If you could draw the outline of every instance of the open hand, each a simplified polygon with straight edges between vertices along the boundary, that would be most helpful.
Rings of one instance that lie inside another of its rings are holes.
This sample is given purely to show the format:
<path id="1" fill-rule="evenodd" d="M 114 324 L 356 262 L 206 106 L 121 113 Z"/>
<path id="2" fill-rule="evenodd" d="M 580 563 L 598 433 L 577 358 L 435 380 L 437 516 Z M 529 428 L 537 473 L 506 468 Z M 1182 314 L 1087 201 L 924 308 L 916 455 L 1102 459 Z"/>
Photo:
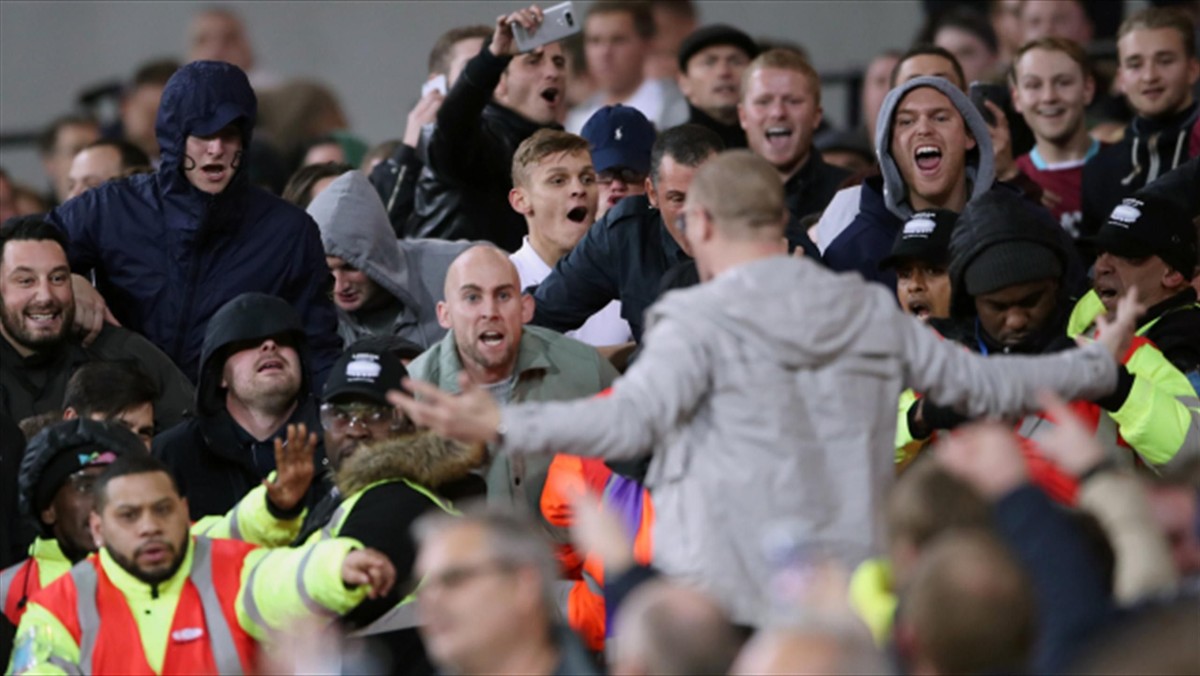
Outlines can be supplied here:
<path id="1" fill-rule="evenodd" d="M 397 390 L 390 391 L 387 399 L 419 427 L 427 428 L 442 437 L 466 443 L 494 443 L 497 439 L 501 416 L 500 407 L 488 392 L 474 385 L 464 373 L 459 378 L 461 393 L 454 395 L 443 391 L 431 384 L 407 378 L 401 383 L 412 392 L 412 396 Z"/>
<path id="2" fill-rule="evenodd" d="M 1053 429 L 1039 441 L 1039 446 L 1046 456 L 1064 470 L 1074 476 L 1078 477 L 1104 460 L 1105 451 L 1094 435 L 1090 432 L 1081 419 L 1062 399 L 1055 394 L 1047 391 L 1039 394 L 1039 402 L 1043 409 L 1055 422 Z"/>
<path id="3" fill-rule="evenodd" d="M 622 521 L 613 511 L 605 509 L 600 503 L 600 497 L 585 490 L 571 496 L 572 517 L 570 527 L 572 540 L 578 549 L 586 554 L 598 556 L 603 563 L 607 575 L 616 576 L 634 566 L 635 562 L 633 552 L 632 537 L 627 531 Z"/>
<path id="4" fill-rule="evenodd" d="M 367 593 L 368 598 L 375 599 L 385 596 L 391 591 L 396 579 L 396 570 L 387 556 L 374 549 L 359 549 L 349 553 L 343 563 L 341 573 L 343 583 L 348 587 L 369 586 Z"/>
<path id="5" fill-rule="evenodd" d="M 264 479 L 268 499 L 278 509 L 285 512 L 293 509 L 308 492 L 314 473 L 314 458 L 319 439 L 315 433 L 308 433 L 305 424 L 288 424 L 286 444 L 277 437 L 274 441 L 274 450 L 276 465 L 274 480 Z"/>
<path id="6" fill-rule="evenodd" d="M 1146 312 L 1146 307 L 1140 303 L 1136 287 L 1131 287 L 1119 301 L 1111 320 L 1104 315 L 1096 318 L 1096 342 L 1103 344 L 1117 362 L 1121 362 L 1130 346 L 1137 327 L 1138 319 Z M 1086 340 L 1076 339 L 1079 344 L 1085 344 Z"/>

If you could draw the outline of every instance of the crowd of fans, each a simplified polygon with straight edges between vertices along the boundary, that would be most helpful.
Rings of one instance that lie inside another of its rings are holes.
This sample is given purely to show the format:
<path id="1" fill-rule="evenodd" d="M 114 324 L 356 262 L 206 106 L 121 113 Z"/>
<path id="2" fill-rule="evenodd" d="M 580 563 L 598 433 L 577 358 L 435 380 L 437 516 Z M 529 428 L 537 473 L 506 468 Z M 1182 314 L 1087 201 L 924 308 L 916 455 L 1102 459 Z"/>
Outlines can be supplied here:
<path id="1" fill-rule="evenodd" d="M 546 17 L 537 5 L 444 33 L 429 52 L 429 85 L 390 139 L 371 148 L 354 134 L 329 87 L 260 70 L 236 12 L 210 7 L 194 16 L 187 63 L 156 59 L 137 68 L 111 125 L 74 112 L 51 123 L 39 144 L 50 192 L 42 196 L 0 171 L 0 660 L 13 673 L 1164 673 L 1200 672 L 1200 64 L 1196 50 L 1200 2 L 1161 3 L 1121 16 L 1121 5 L 1060 0 L 925 3 L 929 21 L 907 51 L 881 50 L 864 68 L 859 122 L 841 129 L 822 116 L 822 78 L 800 46 L 754 38 L 732 25 L 700 23 L 700 3 L 598 0 L 579 12 L 579 34 L 522 53 L 514 33 L 537 33 Z"/>

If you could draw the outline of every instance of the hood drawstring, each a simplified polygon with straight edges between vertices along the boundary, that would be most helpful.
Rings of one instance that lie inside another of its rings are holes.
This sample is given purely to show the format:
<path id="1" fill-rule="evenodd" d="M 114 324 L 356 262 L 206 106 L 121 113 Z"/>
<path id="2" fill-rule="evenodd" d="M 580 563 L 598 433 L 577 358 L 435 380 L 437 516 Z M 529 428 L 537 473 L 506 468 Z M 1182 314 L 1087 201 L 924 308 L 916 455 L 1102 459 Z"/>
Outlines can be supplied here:
<path id="1" fill-rule="evenodd" d="M 1126 186 L 1130 185 L 1143 170 L 1138 160 L 1138 156 L 1137 152 L 1139 147 L 1140 137 L 1135 135 L 1133 140 L 1131 156 L 1131 161 L 1133 168 L 1130 174 L 1121 180 L 1121 185 Z"/>
<path id="2" fill-rule="evenodd" d="M 1181 128 L 1177 137 L 1176 147 L 1172 162 L 1169 170 L 1173 170 L 1179 166 L 1184 143 L 1188 136 L 1188 128 L 1186 127 Z"/>

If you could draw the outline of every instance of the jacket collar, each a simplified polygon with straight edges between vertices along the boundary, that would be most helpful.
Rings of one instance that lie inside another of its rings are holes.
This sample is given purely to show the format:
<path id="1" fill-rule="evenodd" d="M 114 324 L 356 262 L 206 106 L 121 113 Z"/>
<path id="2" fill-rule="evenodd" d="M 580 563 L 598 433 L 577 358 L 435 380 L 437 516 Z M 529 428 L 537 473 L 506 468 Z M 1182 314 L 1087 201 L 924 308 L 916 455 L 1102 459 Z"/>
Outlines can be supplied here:
<path id="1" fill-rule="evenodd" d="M 98 554 L 103 571 L 108 578 L 126 597 L 137 598 L 139 595 L 154 598 L 165 596 L 175 596 L 180 594 L 193 566 L 194 539 L 190 534 L 185 541 L 187 549 L 182 562 L 177 571 L 169 579 L 157 584 L 149 584 L 135 577 L 123 568 L 111 557 L 106 548 L 102 548 Z"/>
<path id="2" fill-rule="evenodd" d="M 514 384 L 524 379 L 525 374 L 535 371 L 544 371 L 550 369 L 552 365 L 548 357 L 548 346 L 546 342 L 529 330 L 528 325 L 523 329 L 516 362 L 513 373 Z M 445 334 L 439 345 L 439 388 L 455 393 L 459 392 L 458 375 L 464 369 L 457 350 L 453 328 Z"/>
<path id="3" fill-rule="evenodd" d="M 207 447 L 208 452 L 243 465 L 249 469 L 252 464 L 247 451 L 254 444 L 258 442 L 236 422 L 224 407 L 215 414 L 198 416 L 197 422 Z M 303 397 L 286 423 L 280 426 L 272 438 L 260 443 L 270 443 L 275 437 L 284 438 L 288 424 L 303 423 L 311 430 L 320 430 L 320 425 L 315 398 L 310 394 Z"/>
<path id="4" fill-rule="evenodd" d="M 1189 286 L 1182 291 L 1150 307 L 1139 321 L 1138 326 L 1142 327 L 1158 319 L 1171 311 L 1196 304 L 1198 299 L 1196 290 Z"/>
<path id="5" fill-rule="evenodd" d="M 526 138 L 542 128 L 562 129 L 560 124 L 540 124 L 527 118 L 515 111 L 493 100 L 486 105 L 483 113 L 484 117 L 491 118 L 516 132 L 521 139 Z"/>

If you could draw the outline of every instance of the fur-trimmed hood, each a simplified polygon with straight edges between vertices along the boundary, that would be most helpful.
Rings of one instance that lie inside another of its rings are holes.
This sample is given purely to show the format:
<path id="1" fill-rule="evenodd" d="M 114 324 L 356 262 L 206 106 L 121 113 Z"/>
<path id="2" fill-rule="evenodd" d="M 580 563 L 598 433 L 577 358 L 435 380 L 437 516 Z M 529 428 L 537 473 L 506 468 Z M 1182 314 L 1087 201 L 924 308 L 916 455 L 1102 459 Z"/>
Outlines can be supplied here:
<path id="1" fill-rule="evenodd" d="M 482 464 L 486 454 L 482 444 L 466 445 L 444 439 L 430 432 L 419 432 L 379 441 L 361 448 L 343 463 L 336 477 L 337 487 L 343 496 L 350 496 L 369 485 L 380 481 L 406 479 L 431 489 L 466 476 L 468 472 Z"/>

